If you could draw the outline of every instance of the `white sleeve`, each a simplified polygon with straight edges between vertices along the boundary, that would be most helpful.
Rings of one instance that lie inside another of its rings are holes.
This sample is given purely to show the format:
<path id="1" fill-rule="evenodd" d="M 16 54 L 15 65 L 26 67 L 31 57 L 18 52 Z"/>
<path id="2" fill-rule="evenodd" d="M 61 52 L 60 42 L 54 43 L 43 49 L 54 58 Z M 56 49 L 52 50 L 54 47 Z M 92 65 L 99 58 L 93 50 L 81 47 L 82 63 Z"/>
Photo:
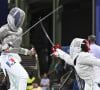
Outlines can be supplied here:
<path id="1" fill-rule="evenodd" d="M 81 57 L 80 64 L 91 65 L 95 66 L 93 65 L 97 66 L 100 66 L 100 59 L 97 58 L 91 54 L 87 54 L 85 57 Z"/>
<path id="2" fill-rule="evenodd" d="M 7 34 L 8 29 L 7 29 L 6 25 L 5 25 L 1 27 L 0 30 L 0 39 Z"/>
<path id="3" fill-rule="evenodd" d="M 73 61 L 70 56 L 70 55 L 63 51 L 59 49 L 55 49 L 58 50 L 56 52 L 58 53 L 58 57 L 59 57 L 64 60 L 67 64 L 72 65 L 74 65 Z"/>
<path id="4" fill-rule="evenodd" d="M 25 55 L 29 55 L 29 50 L 28 49 L 19 47 L 20 48 L 11 48 L 9 51 L 9 53 L 16 53 Z"/>

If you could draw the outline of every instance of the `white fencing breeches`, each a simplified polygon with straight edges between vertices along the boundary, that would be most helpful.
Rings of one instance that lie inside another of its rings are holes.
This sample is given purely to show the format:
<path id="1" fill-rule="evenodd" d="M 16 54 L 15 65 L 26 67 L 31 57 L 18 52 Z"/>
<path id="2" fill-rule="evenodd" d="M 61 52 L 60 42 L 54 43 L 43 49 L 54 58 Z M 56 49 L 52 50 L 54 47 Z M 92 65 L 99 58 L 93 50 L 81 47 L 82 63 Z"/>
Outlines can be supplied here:
<path id="1" fill-rule="evenodd" d="M 7 72 L 9 79 L 10 85 L 10 89 L 7 90 L 17 90 L 16 87 L 17 87 L 16 82 L 16 80 L 14 79 L 16 79 L 13 74 L 8 71 Z"/>
<path id="2" fill-rule="evenodd" d="M 100 90 L 100 85 L 99 87 L 98 83 L 94 83 L 94 85 L 93 90 Z"/>
<path id="3" fill-rule="evenodd" d="M 16 62 L 16 58 L 18 57 L 16 57 L 12 54 L 5 54 L 0 56 L 0 61 L 1 65 L 5 68 L 8 74 L 11 86 L 10 84 L 10 90 L 26 90 L 27 83 L 28 75 L 26 71 L 20 63 Z"/>
<path id="4" fill-rule="evenodd" d="M 93 90 L 93 81 L 92 80 L 88 80 L 87 83 L 85 80 L 85 89 L 83 90 Z"/>
<path id="5" fill-rule="evenodd" d="M 94 82 L 91 80 L 92 81 L 85 82 L 85 90 L 100 90 L 100 88 L 99 83 Z"/>

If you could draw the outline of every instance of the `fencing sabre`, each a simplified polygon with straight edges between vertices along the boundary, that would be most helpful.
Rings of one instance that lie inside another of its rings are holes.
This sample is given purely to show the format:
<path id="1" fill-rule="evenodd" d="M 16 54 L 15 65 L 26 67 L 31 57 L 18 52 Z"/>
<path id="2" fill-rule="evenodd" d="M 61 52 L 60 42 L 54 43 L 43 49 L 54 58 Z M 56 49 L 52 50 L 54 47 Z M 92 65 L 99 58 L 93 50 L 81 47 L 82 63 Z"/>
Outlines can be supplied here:
<path id="1" fill-rule="evenodd" d="M 47 32 L 46 31 L 46 30 L 41 20 L 40 24 L 43 31 L 50 42 L 53 47 L 54 45 L 54 44 L 52 40 L 50 38 Z"/>
<path id="2" fill-rule="evenodd" d="M 60 5 L 60 6 L 56 8 L 56 9 L 52 11 L 42 18 L 29 28 L 21 35 L 13 42 L 11 43 L 13 44 L 21 37 L 22 37 L 27 33 L 33 28 L 37 25 L 42 21 L 44 20 L 57 11 L 63 7 L 63 5 Z M 50 40 L 50 42 L 51 42 L 51 41 Z M 52 44 L 53 46 L 53 43 Z"/>
<path id="3" fill-rule="evenodd" d="M 69 74 L 64 81 L 60 87 L 59 90 L 61 90 L 65 84 L 69 79 L 71 76 L 73 72 L 73 69 L 72 69 Z"/>
<path id="4" fill-rule="evenodd" d="M 54 45 L 55 47 L 55 45 L 51 39 L 50 38 L 47 32 L 46 31 L 46 30 L 41 20 L 40 24 L 43 31 L 47 38 L 53 47 Z M 61 46 L 59 45 L 57 46 L 60 50 L 61 48 Z M 54 53 L 51 53 L 53 54 L 50 54 L 51 57 Z"/>
<path id="5" fill-rule="evenodd" d="M 51 39 L 50 38 L 47 32 L 46 31 L 46 30 L 41 20 L 40 24 L 43 31 L 47 38 L 51 44 L 52 46 L 56 46 L 55 45 Z M 50 54 L 51 57 L 54 53 L 51 53 L 53 54 Z M 60 48 L 59 46 L 58 48 Z"/>

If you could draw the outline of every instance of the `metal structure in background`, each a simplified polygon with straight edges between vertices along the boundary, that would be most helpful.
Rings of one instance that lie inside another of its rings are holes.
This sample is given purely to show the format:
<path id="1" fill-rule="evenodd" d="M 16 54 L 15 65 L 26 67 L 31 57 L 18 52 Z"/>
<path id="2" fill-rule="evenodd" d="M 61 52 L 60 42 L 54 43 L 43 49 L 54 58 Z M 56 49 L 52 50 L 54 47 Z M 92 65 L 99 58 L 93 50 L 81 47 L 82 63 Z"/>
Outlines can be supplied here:
<path id="1" fill-rule="evenodd" d="M 41 79 L 40 72 L 39 62 L 38 58 L 38 54 L 36 52 L 35 54 L 36 64 L 38 72 L 38 78 Z"/>
<path id="2" fill-rule="evenodd" d="M 56 45 L 57 44 L 61 45 L 61 17 L 58 10 L 54 13 L 53 14 L 53 41 Z M 53 10 L 55 10 L 58 6 L 59 8 L 59 4 L 60 5 L 62 6 L 62 5 L 58 3 L 60 3 L 60 0 L 52 0 L 53 2 Z"/>
<path id="3" fill-rule="evenodd" d="M 61 17 L 59 12 L 61 11 L 56 11 L 57 12 L 53 13 L 53 42 L 55 45 L 59 44 L 57 45 L 61 45 L 61 32 L 62 34 L 61 27 Z M 64 5 L 60 4 L 60 0 L 52 0 L 53 4 L 53 9 L 54 11 L 57 7 L 61 6 L 64 7 L 62 6 Z M 52 70 L 53 70 L 55 65 L 57 62 L 58 61 L 54 59 L 59 59 L 57 58 L 52 57 L 52 63 L 50 67 L 50 70 Z M 59 9 L 61 10 L 63 8 Z M 52 71 L 49 71 L 49 73 L 50 72 Z"/>
<path id="4" fill-rule="evenodd" d="M 59 90 L 63 90 L 62 89 L 64 86 L 67 81 L 68 83 L 68 81 L 72 74 L 74 70 L 72 69 L 69 73 L 69 74 L 65 79 L 61 86 L 60 86 Z"/>

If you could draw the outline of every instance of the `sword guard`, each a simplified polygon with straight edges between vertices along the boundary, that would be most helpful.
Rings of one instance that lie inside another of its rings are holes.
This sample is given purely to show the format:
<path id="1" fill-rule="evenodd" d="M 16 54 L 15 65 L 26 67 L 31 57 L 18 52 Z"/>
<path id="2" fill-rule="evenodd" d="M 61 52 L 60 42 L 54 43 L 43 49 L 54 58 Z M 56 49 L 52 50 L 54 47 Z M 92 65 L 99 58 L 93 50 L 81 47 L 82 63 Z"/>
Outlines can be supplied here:
<path id="1" fill-rule="evenodd" d="M 57 47 L 59 49 L 61 49 L 61 46 L 59 45 L 55 45 L 52 47 L 52 51 L 53 53 L 56 52 Z"/>

